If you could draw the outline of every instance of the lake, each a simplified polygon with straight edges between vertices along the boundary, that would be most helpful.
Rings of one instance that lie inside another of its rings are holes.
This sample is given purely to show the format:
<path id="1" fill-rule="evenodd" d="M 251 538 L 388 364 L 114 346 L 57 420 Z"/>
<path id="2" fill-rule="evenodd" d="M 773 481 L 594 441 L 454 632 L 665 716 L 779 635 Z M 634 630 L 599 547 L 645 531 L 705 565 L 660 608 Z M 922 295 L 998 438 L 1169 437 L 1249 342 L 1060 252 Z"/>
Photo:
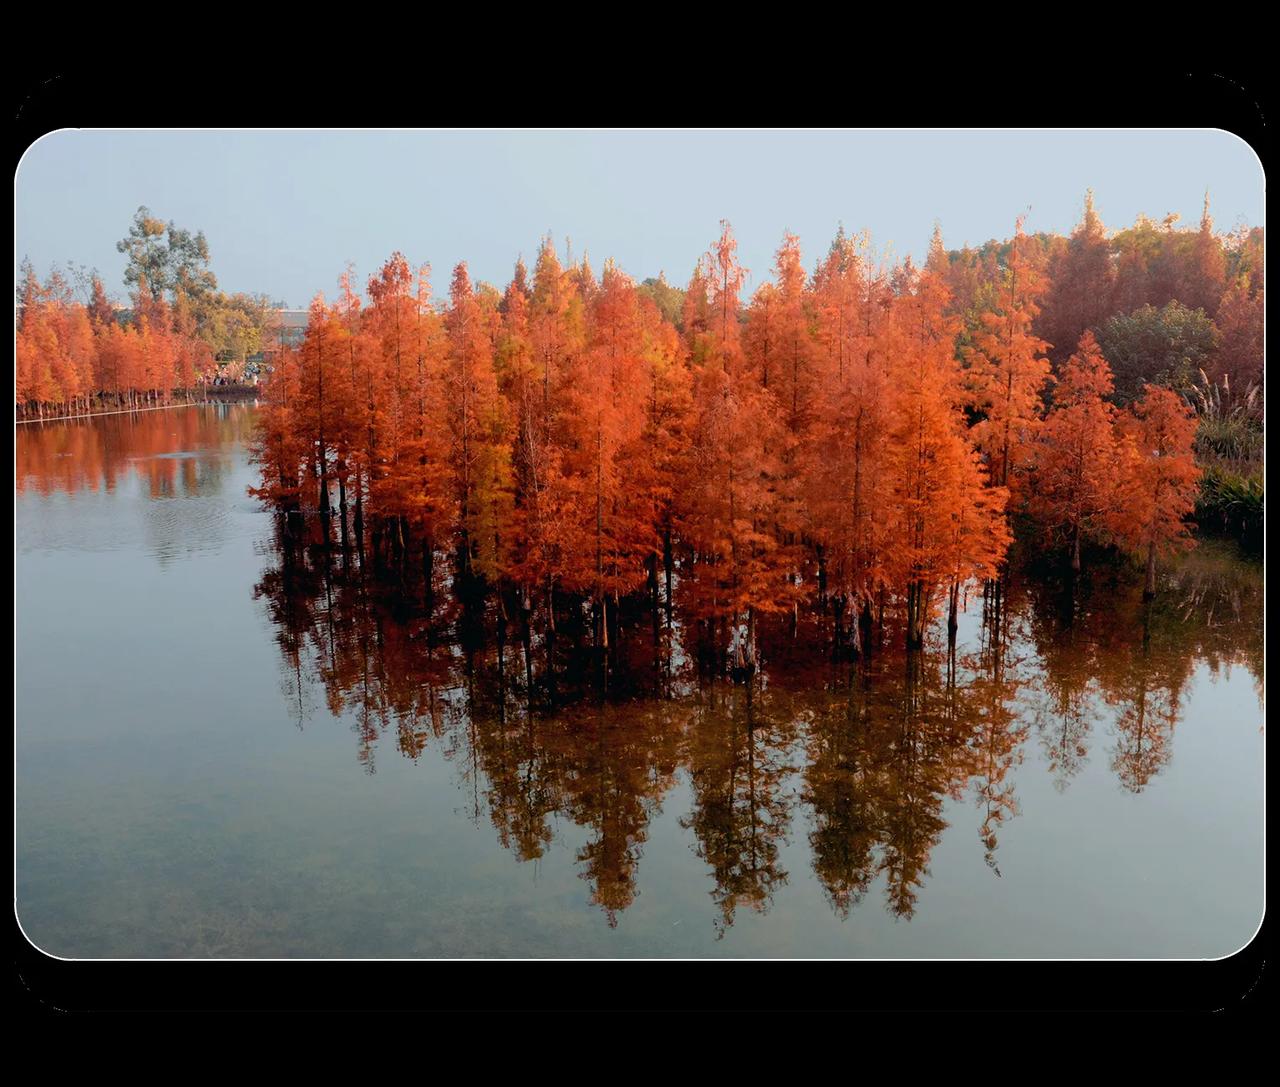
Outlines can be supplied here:
<path id="1" fill-rule="evenodd" d="M 1219 958 L 1252 939 L 1264 911 L 1263 568 L 1231 543 L 1210 539 L 1163 570 L 1157 600 L 1144 607 L 1141 571 L 1099 564 L 1072 590 L 1024 556 L 998 598 L 970 586 L 954 654 L 937 623 L 922 654 L 884 648 L 866 664 L 831 663 L 817 646 L 817 627 L 766 631 L 764 667 L 749 685 L 699 678 L 671 629 L 672 652 L 656 664 L 645 619 L 626 632 L 627 668 L 605 695 L 567 680 L 556 704 L 531 695 L 521 643 L 496 644 L 488 619 L 436 600 L 428 623 L 421 593 L 364 573 L 355 557 L 311 541 L 285 546 L 277 518 L 248 496 L 254 405 L 231 403 L 18 427 L 16 442 L 16 896 L 22 930 L 41 951 L 64 958 L 386 957 Z"/>

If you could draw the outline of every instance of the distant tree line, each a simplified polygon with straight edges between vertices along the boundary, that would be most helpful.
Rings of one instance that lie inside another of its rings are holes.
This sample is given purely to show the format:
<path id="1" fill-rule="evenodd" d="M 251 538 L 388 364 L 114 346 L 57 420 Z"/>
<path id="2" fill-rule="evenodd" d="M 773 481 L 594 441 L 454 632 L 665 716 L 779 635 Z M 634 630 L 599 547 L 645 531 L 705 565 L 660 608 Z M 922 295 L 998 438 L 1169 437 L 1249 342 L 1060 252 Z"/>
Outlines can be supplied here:
<path id="1" fill-rule="evenodd" d="M 209 248 L 203 233 L 195 234 L 155 218 L 142 206 L 117 250 L 128 257 L 123 280 L 130 291 L 130 307 L 120 306 L 109 297 L 98 273 L 75 267 L 65 273 L 55 266 L 42 283 L 28 259 L 22 263 L 17 290 L 17 329 L 16 404 L 20 415 L 30 417 L 91 411 L 101 406 L 132 406 L 170 399 L 175 392 L 186 392 L 220 374 L 235 381 L 243 377 L 248 359 L 271 344 L 278 306 L 265 295 L 221 293 L 209 264 Z"/>

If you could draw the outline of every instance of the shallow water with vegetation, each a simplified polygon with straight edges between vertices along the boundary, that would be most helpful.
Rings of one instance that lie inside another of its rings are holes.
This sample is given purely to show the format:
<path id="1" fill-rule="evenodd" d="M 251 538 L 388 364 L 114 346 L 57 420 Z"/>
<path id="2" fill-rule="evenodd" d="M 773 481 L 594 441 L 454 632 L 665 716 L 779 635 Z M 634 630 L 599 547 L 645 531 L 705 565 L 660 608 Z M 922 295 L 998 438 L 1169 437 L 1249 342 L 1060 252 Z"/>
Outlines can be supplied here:
<path id="1" fill-rule="evenodd" d="M 699 676 L 676 621 L 656 634 L 635 615 L 603 694 L 569 628 L 559 640 L 555 696 L 528 680 L 542 667 L 517 640 L 497 641 L 491 614 L 394 583 L 310 533 L 286 539 L 278 520 L 247 496 L 253 404 L 236 403 L 21 427 L 17 439 L 17 911 L 27 937 L 57 957 L 1103 957 L 1218 958 L 1251 939 L 1264 911 L 1263 565 L 1228 542 L 1207 540 L 1163 572 L 1155 602 L 1143 604 L 1141 571 L 1099 561 L 1074 588 L 1024 555 L 998 594 L 970 586 L 953 653 L 940 625 L 917 655 L 883 647 L 866 662 L 830 662 L 819 617 L 763 631 L 763 666 L 748 684 Z"/>

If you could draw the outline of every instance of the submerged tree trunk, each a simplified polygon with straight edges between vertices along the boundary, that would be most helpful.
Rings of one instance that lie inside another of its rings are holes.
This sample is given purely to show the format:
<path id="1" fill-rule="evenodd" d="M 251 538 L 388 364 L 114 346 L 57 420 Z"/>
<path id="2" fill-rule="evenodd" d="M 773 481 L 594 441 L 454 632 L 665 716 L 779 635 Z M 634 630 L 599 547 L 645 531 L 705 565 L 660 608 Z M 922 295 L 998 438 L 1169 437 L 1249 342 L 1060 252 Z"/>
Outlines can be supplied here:
<path id="1" fill-rule="evenodd" d="M 912 650 L 921 648 L 924 643 L 924 632 L 927 598 L 926 587 L 918 581 L 908 587 L 907 608 L 907 647 Z"/>
<path id="2" fill-rule="evenodd" d="M 958 581 L 953 580 L 949 593 L 948 630 L 948 643 L 951 648 L 955 646 L 958 627 L 958 605 L 959 585 Z"/>
<path id="3" fill-rule="evenodd" d="M 357 548 L 361 552 L 363 561 L 364 529 L 361 478 L 359 468 L 358 460 L 355 483 L 355 506 L 354 525 L 357 542 Z"/>
<path id="4" fill-rule="evenodd" d="M 348 510 L 346 493 L 345 472 L 338 474 L 339 496 L 339 511 L 341 544 L 345 555 L 348 545 L 348 538 L 347 515 Z"/>
<path id="5" fill-rule="evenodd" d="M 434 549 L 431 539 L 429 538 L 424 542 L 423 551 L 424 596 L 429 621 L 434 609 Z"/>
<path id="6" fill-rule="evenodd" d="M 526 693 L 528 698 L 532 699 L 533 683 L 533 671 L 531 649 L 532 634 L 531 629 L 531 603 L 526 592 L 522 588 L 520 596 L 521 634 L 524 652 L 526 677 Z"/>
<path id="7" fill-rule="evenodd" d="M 545 635 L 546 659 L 546 675 L 549 699 L 554 703 L 555 651 L 556 630 L 555 617 L 554 592 L 552 577 L 548 575 L 546 581 L 546 606 L 547 614 Z"/>
<path id="8" fill-rule="evenodd" d="M 672 591 L 673 569 L 674 558 L 670 525 L 664 530 L 664 542 L 663 555 L 665 578 L 665 603 L 667 626 L 671 625 L 673 613 Z"/>
<path id="9" fill-rule="evenodd" d="M 657 662 L 656 652 L 660 644 L 660 614 L 659 593 L 657 569 L 657 555 L 653 552 L 648 559 L 648 587 L 652 625 L 653 644 L 655 651 L 655 665 Z"/>

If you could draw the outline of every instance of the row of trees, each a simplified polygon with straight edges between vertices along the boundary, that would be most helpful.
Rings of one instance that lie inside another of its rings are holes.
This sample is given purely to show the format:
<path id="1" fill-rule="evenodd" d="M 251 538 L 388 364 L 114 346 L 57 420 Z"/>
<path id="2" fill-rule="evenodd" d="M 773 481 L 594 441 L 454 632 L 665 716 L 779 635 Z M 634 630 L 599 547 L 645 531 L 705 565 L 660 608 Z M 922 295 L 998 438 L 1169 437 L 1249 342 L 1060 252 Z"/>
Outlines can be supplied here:
<path id="1" fill-rule="evenodd" d="M 212 367 L 212 355 L 161 298 L 136 309 L 129 323 L 121 322 L 98 277 L 92 279 L 92 297 L 87 305 L 75 300 L 66 281 L 56 270 L 42 286 L 31 272 L 24 282 L 17 323 L 15 399 L 19 415 L 40 417 L 92 411 L 94 403 L 133 407 L 159 400 L 167 402 L 175 389 L 190 390 Z"/>
<path id="2" fill-rule="evenodd" d="M 699 625 L 710 659 L 753 669 L 760 616 L 797 614 L 811 601 L 832 614 L 837 650 L 858 652 L 900 618 L 909 647 L 922 644 L 927 623 L 944 603 L 954 634 L 960 590 L 969 580 L 998 578 L 1016 519 L 1027 515 L 1068 545 L 1076 566 L 1085 540 L 1117 544 L 1146 560 L 1150 594 L 1158 555 L 1185 543 L 1196 475 L 1191 449 L 1195 420 L 1175 393 L 1152 386 L 1123 413 L 1113 407 L 1108 366 L 1091 335 L 1079 340 L 1046 416 L 1050 345 L 1033 333 L 1046 283 L 1019 222 L 994 292 L 974 323 L 957 312 L 939 231 L 924 269 L 876 262 L 867 246 L 840 232 L 811 277 L 803 269 L 798 238 L 784 237 L 771 280 L 747 299 L 729 225 L 698 264 L 681 301 L 680 331 L 665 317 L 652 290 L 640 289 L 609 261 L 598 280 L 586 262 L 564 268 L 549 240 L 542 245 L 531 279 L 521 264 L 504 292 L 471 284 L 465 263 L 454 268 L 447 305 L 433 305 L 427 271 L 395 254 L 369 282 L 367 304 L 356 294 L 349 269 L 335 303 L 313 300 L 305 343 L 275 356 L 256 456 L 262 468 L 261 498 L 284 510 L 318 509 L 327 526 L 336 506 L 338 535 L 394 570 L 419 561 L 432 587 L 438 554 L 452 552 L 461 587 L 497 590 L 501 623 L 517 618 L 527 640 L 535 612 L 550 646 L 560 609 L 577 599 L 589 605 L 595 646 L 607 654 L 624 603 L 647 600 L 657 636 L 660 610 Z"/>
<path id="3" fill-rule="evenodd" d="M 131 290 L 131 309 L 121 309 L 109 297 L 98 274 L 80 268 L 65 274 L 55 266 L 42 284 L 29 261 L 24 261 L 17 290 L 17 356 L 14 396 L 19 413 L 29 417 L 82 413 L 102 405 L 135 407 L 145 402 L 168 401 L 175 391 L 186 391 L 218 374 L 235 378 L 243 376 L 247 358 L 271 344 L 278 308 L 263 295 L 223 294 L 210 268 L 206 238 L 154 218 L 146 208 L 139 208 L 129 233 L 116 247 L 127 257 L 124 279 Z"/>

